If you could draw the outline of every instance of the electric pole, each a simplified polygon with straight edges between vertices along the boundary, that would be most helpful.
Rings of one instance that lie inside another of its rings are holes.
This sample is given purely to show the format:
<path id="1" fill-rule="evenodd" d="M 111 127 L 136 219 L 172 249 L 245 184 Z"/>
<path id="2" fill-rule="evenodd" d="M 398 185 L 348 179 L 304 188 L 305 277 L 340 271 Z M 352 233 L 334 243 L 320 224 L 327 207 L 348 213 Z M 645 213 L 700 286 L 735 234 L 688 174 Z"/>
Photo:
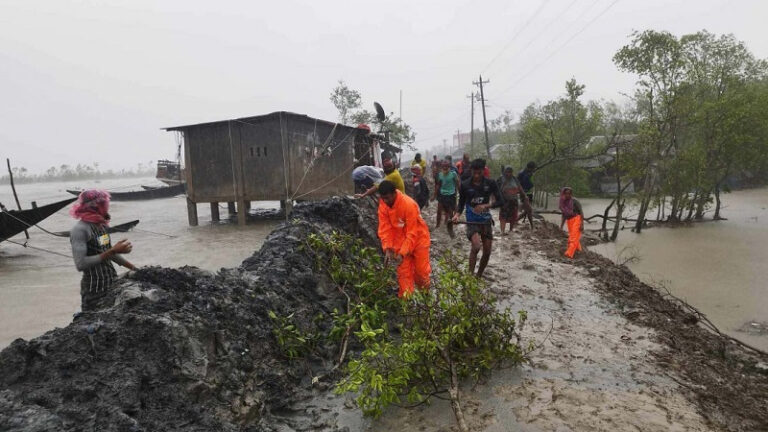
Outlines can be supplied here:
<path id="1" fill-rule="evenodd" d="M 470 140 L 470 153 L 474 155 L 474 113 L 475 93 L 471 91 L 471 95 L 467 96 L 467 97 L 471 99 L 471 119 Z"/>
<path id="2" fill-rule="evenodd" d="M 492 158 L 490 150 L 490 142 L 488 136 L 488 132 L 486 116 L 485 103 L 484 97 L 483 84 L 489 83 L 489 81 L 483 81 L 480 74 L 478 82 L 473 82 L 474 85 L 479 85 L 480 89 L 481 102 L 482 106 L 484 127 L 485 139 L 485 143 L 487 154 L 488 160 L 491 160 Z"/>

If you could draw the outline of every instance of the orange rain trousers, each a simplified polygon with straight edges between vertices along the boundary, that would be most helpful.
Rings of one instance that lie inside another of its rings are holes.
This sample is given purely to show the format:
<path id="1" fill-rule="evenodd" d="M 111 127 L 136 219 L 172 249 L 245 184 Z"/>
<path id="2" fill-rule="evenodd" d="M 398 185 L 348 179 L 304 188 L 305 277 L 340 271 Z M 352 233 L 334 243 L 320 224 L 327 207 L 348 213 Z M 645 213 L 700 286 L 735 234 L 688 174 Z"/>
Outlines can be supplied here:
<path id="1" fill-rule="evenodd" d="M 417 286 L 421 289 L 427 290 L 430 283 L 431 266 L 429 258 L 430 252 L 429 247 L 421 247 L 416 249 L 410 254 L 404 257 L 397 270 L 399 288 L 398 297 L 402 298 L 413 293 L 415 286 Z"/>
<path id="2" fill-rule="evenodd" d="M 565 221 L 568 227 L 568 247 L 564 255 L 569 258 L 573 258 L 576 251 L 582 251 L 582 247 L 580 243 L 581 231 L 582 215 L 577 215 Z"/>
<path id="3" fill-rule="evenodd" d="M 429 285 L 431 269 L 429 252 L 430 244 L 430 237 L 429 230 L 421 215 L 418 205 L 413 199 L 397 190 L 395 201 L 391 208 L 381 200 L 379 201 L 378 214 L 379 223 L 378 234 L 384 251 L 391 249 L 397 254 L 404 257 L 397 270 L 399 289 L 398 297 L 413 293 L 415 285 L 426 289 Z"/>

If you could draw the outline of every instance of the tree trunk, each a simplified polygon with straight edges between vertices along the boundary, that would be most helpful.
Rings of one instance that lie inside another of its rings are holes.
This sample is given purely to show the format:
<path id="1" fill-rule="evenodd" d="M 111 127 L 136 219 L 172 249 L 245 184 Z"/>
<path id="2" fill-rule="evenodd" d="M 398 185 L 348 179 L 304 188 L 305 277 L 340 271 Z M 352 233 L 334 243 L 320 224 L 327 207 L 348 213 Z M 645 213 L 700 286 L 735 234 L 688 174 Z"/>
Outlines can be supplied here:
<path id="1" fill-rule="evenodd" d="M 701 220 L 704 216 L 705 210 L 706 205 L 709 200 L 710 194 L 712 192 L 706 192 L 708 193 L 704 194 L 699 198 L 695 215 L 695 219 L 697 220 Z"/>
<path id="2" fill-rule="evenodd" d="M 722 219 L 721 218 L 720 213 L 721 206 L 720 193 L 720 183 L 718 183 L 715 187 L 714 192 L 716 204 L 715 211 L 713 218 L 713 219 L 718 220 Z"/>
<path id="3" fill-rule="evenodd" d="M 680 197 L 676 195 L 672 197 L 671 207 L 668 220 L 672 221 L 676 219 L 677 219 L 677 215 L 680 204 Z"/>
<path id="4" fill-rule="evenodd" d="M 698 196 L 698 191 L 696 191 L 693 197 L 688 204 L 688 213 L 685 220 L 689 222 L 692 218 L 694 210 L 695 209 Z"/>
<path id="5" fill-rule="evenodd" d="M 617 238 L 621 221 L 623 214 L 623 210 L 625 205 L 625 201 L 617 205 L 616 216 L 612 233 L 610 237 L 610 241 L 615 241 Z"/>
<path id="6" fill-rule="evenodd" d="M 608 237 L 607 228 L 608 217 L 610 210 L 616 201 L 616 199 L 615 199 L 611 201 L 611 202 L 606 208 L 603 215 L 603 219 L 601 229 L 601 235 L 604 241 L 607 241 Z"/>
<path id="7" fill-rule="evenodd" d="M 451 401 L 451 405 L 455 415 L 459 428 L 461 432 L 469 432 L 469 429 L 466 423 L 461 406 L 459 391 L 459 385 L 457 373 L 453 362 L 446 348 L 441 349 L 441 353 L 444 359 L 449 365 L 451 377 L 451 381 L 449 389 L 449 394 Z"/>

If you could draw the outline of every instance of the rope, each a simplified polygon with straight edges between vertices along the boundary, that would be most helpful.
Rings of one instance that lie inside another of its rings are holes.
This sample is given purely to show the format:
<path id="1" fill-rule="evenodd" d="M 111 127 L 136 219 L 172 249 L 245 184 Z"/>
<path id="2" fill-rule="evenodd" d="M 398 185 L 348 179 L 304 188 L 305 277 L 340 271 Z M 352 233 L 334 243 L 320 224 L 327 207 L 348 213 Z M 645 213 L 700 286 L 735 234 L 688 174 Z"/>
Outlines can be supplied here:
<path id="1" fill-rule="evenodd" d="M 296 194 L 301 187 L 307 175 L 314 165 L 315 161 L 318 159 L 318 155 L 313 154 L 312 158 L 304 172 L 303 176 L 295 190 L 291 200 L 293 200 Z M 322 151 L 318 154 L 323 154 L 324 150 L 335 133 L 336 128 L 339 123 L 335 123 L 333 128 L 331 132 L 321 147 Z M 316 136 L 316 121 L 315 123 L 315 132 L 313 132 L 313 137 Z M 335 150 L 338 146 L 331 150 L 331 154 Z"/>
<path id="2" fill-rule="evenodd" d="M 333 183 L 335 181 L 343 175 L 350 171 L 355 165 L 355 163 L 353 163 L 340 174 L 331 180 L 318 187 L 303 194 L 295 197 L 295 199 L 299 199 L 316 191 L 321 189 L 329 184 Z M 368 155 L 371 151 L 369 148 L 363 155 L 364 156 Z"/>
<path id="3" fill-rule="evenodd" d="M 295 200 L 298 193 L 303 183 L 304 179 L 308 173 L 314 166 L 315 161 L 320 157 L 316 157 L 311 160 L 309 165 L 305 171 L 304 176 L 298 186 L 297 186 L 291 199 Z M 337 145 L 330 150 L 330 154 L 331 154 L 342 145 L 347 142 L 347 140 L 351 134 L 356 131 L 352 130 L 340 141 L 339 141 Z M 328 141 L 328 140 L 323 146 L 324 149 Z M 306 194 L 300 195 L 305 196 Z M 354 146 L 354 142 L 352 145 Z"/>
<path id="4" fill-rule="evenodd" d="M 25 248 L 28 248 L 41 251 L 60 256 L 67 258 L 73 259 L 73 257 L 72 256 L 53 251 L 29 245 L 26 243 L 22 243 L 16 242 L 12 240 L 7 239 L 3 241 L 5 241 L 21 246 Z"/>

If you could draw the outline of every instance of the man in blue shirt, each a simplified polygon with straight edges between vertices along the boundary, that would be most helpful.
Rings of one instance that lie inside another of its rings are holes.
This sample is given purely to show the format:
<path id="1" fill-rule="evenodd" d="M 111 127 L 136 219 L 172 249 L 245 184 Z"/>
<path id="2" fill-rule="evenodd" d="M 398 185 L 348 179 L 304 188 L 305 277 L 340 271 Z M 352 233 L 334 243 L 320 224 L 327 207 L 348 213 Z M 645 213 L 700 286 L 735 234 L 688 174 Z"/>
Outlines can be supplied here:
<path id="1" fill-rule="evenodd" d="M 500 207 L 503 202 L 496 182 L 486 178 L 484 174 L 486 164 L 484 159 L 476 159 L 471 164 L 472 177 L 461 183 L 459 195 L 459 202 L 457 212 L 454 216 L 452 222 L 458 223 L 460 214 L 466 209 L 467 238 L 471 241 L 471 248 L 469 260 L 469 271 L 474 274 L 478 253 L 482 248 L 482 254 L 476 276 L 481 278 L 490 257 L 493 240 L 493 219 L 489 209 Z M 490 201 L 493 195 L 493 202 Z"/>

